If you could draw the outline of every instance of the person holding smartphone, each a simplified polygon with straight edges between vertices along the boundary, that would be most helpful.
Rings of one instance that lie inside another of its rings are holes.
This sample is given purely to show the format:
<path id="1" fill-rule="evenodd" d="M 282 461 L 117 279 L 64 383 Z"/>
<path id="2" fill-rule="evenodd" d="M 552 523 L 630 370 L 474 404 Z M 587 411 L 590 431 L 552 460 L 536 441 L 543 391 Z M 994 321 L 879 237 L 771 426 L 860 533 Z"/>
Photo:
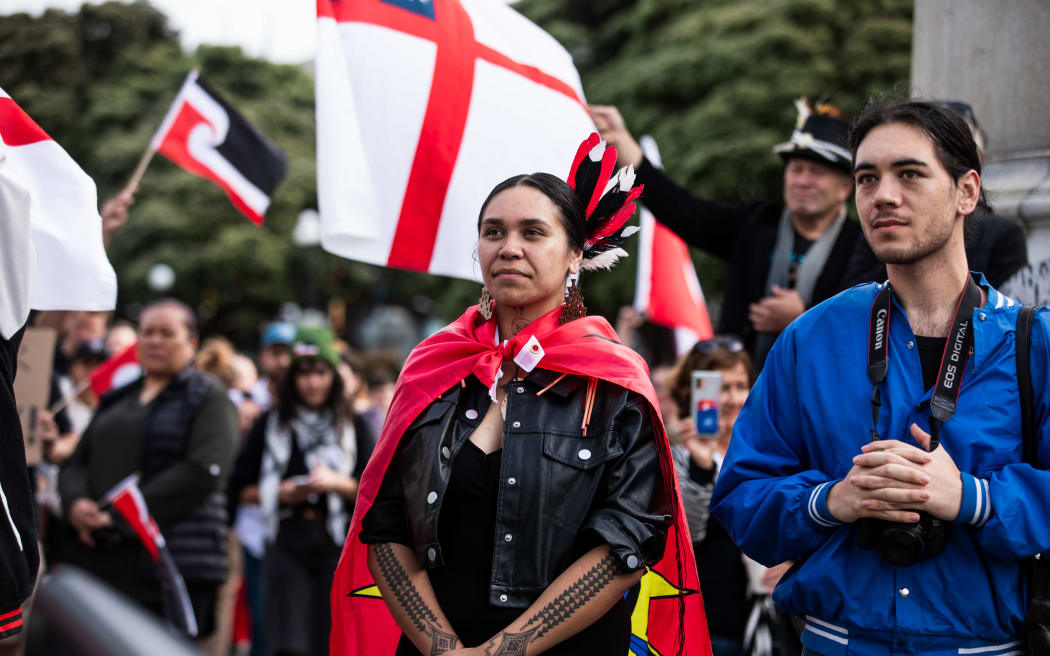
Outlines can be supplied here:
<path id="1" fill-rule="evenodd" d="M 271 653 L 280 656 L 314 656 L 327 655 L 330 611 L 328 592 L 357 497 L 358 484 L 374 443 L 364 418 L 353 413 L 345 401 L 343 382 L 337 371 L 339 359 L 330 330 L 321 326 L 300 326 L 290 344 L 291 362 L 278 384 L 274 406 L 258 418 L 245 437 L 232 474 L 229 495 L 242 503 L 258 503 L 268 528 L 262 572 L 268 593 L 265 600 L 266 641 Z"/>
<path id="2" fill-rule="evenodd" d="M 716 337 L 698 343 L 680 359 L 670 377 L 671 393 L 678 415 L 668 418 L 667 425 L 698 567 L 714 656 L 734 656 L 743 653 L 744 633 L 751 607 L 748 597 L 749 579 L 741 553 L 720 524 L 709 516 L 709 507 L 715 479 L 730 442 L 734 425 L 754 381 L 751 359 L 740 340 L 734 337 Z M 721 392 L 716 399 L 702 398 L 701 403 L 717 402 L 718 418 L 716 432 L 698 431 L 698 417 L 694 378 L 694 372 L 718 373 L 721 379 Z"/>

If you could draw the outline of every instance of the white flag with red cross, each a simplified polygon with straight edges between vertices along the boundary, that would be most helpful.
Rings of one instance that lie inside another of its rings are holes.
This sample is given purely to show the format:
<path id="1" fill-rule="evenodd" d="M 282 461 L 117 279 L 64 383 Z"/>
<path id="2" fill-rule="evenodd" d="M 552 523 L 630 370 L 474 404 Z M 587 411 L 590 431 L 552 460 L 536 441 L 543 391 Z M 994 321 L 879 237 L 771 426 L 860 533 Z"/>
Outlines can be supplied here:
<path id="1" fill-rule="evenodd" d="M 513 175 L 542 171 L 564 177 L 581 140 L 595 129 L 585 107 L 581 83 L 568 52 L 549 35 L 503 3 L 490 0 L 317 0 L 318 30 L 316 85 L 318 189 L 323 248 L 336 254 L 369 263 L 470 279 L 480 276 L 474 256 L 479 208 L 493 186 Z"/>

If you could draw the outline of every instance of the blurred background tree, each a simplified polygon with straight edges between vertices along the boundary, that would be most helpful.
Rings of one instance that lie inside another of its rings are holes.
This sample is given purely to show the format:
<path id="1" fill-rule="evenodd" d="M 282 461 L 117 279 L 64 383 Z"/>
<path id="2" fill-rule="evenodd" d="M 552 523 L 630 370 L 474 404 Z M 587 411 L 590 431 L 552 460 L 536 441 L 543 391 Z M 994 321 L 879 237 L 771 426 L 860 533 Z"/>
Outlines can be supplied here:
<path id="1" fill-rule="evenodd" d="M 239 213 L 217 186 L 183 171 L 163 157 L 154 157 L 143 179 L 128 223 L 118 231 L 107 250 L 120 281 L 117 315 L 134 318 L 143 304 L 161 296 L 178 296 L 200 312 L 203 333 L 224 333 L 243 347 L 255 348 L 260 325 L 277 317 L 285 301 L 325 311 L 333 298 L 345 303 L 349 326 L 378 306 L 403 304 L 419 319 L 436 314 L 450 320 L 477 297 L 477 284 L 356 263 L 324 252 L 318 245 L 300 246 L 291 237 L 300 211 L 316 207 L 314 84 L 309 66 L 280 65 L 243 56 L 239 48 L 202 46 L 193 54 L 183 52 L 164 15 L 145 3 L 111 3 L 84 6 L 75 14 L 52 9 L 37 17 L 17 13 L 0 19 L 0 85 L 79 163 L 98 185 L 100 202 L 122 189 L 190 69 L 199 66 L 203 78 L 289 157 L 288 173 L 274 195 L 263 226 L 254 226 Z M 174 286 L 163 292 L 148 285 L 149 268 L 158 263 L 168 264 L 175 272 Z"/>
<path id="2" fill-rule="evenodd" d="M 129 223 L 117 233 L 108 251 L 119 278 L 118 316 L 134 317 L 137 307 L 161 295 L 177 295 L 198 309 L 205 333 L 223 333 L 242 346 L 253 347 L 261 324 L 277 316 L 284 301 L 325 310 L 332 299 L 346 304 L 349 326 L 381 306 L 402 305 L 419 321 L 431 315 L 450 321 L 478 296 L 474 283 L 351 262 L 294 242 L 291 234 L 301 211 L 316 207 L 314 93 L 310 67 L 279 65 L 244 56 L 238 48 L 204 46 L 185 54 L 162 14 L 145 3 L 84 5 L 76 14 L 51 9 L 37 17 L 15 13 L 0 20 L 0 84 L 97 181 L 100 201 L 121 190 L 189 70 L 197 65 L 208 82 L 289 156 L 289 173 L 275 194 L 263 227 L 254 226 L 236 211 L 219 188 L 181 170 L 162 157 L 155 158 L 143 180 Z M 660 145 L 666 170 L 694 192 L 725 201 L 780 198 L 781 164 L 770 148 L 789 137 L 796 115 L 791 101 L 800 96 L 823 97 L 853 115 L 869 94 L 907 86 L 910 61 L 912 0 L 892 0 L 856 3 L 841 0 L 593 0 L 589 2 L 520 1 L 513 6 L 559 39 L 575 57 L 589 102 L 618 105 L 635 135 L 652 134 Z M 635 267 L 633 257 L 612 272 L 586 276 L 583 283 L 589 309 L 614 321 L 618 307 L 633 301 Z M 717 307 L 725 271 L 718 261 L 697 254 L 698 271 L 707 297 Z M 163 293 L 148 287 L 148 270 L 159 262 L 173 267 L 175 285 Z"/>
<path id="3" fill-rule="evenodd" d="M 513 6 L 554 36 L 572 53 L 590 103 L 617 105 L 635 137 L 650 133 L 660 146 L 664 167 L 671 177 L 698 195 L 725 202 L 780 199 L 782 192 L 782 162 L 771 150 L 790 136 L 797 114 L 792 102 L 799 97 L 824 98 L 852 116 L 872 93 L 907 89 L 910 71 L 913 0 L 878 0 L 861 4 L 844 0 L 591 0 L 587 2 L 552 2 L 548 0 L 520 0 Z M 594 276 L 584 287 L 600 311 L 633 301 L 633 267 L 627 263 L 607 275 Z M 719 304 L 726 269 L 720 261 L 694 250 L 694 260 L 709 305 Z"/>

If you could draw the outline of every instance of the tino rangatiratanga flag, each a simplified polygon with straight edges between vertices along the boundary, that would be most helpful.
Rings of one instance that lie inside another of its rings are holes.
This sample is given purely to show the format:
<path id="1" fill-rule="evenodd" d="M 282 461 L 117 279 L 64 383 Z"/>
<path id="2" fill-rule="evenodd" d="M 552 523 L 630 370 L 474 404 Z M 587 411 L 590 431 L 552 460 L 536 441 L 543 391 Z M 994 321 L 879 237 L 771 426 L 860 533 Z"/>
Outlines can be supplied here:
<path id="1" fill-rule="evenodd" d="M 151 143 L 151 147 L 188 171 L 213 182 L 223 189 L 235 207 L 256 224 L 261 224 L 274 191 L 287 171 L 286 155 L 239 114 L 199 77 L 197 71 L 191 71 Z"/>

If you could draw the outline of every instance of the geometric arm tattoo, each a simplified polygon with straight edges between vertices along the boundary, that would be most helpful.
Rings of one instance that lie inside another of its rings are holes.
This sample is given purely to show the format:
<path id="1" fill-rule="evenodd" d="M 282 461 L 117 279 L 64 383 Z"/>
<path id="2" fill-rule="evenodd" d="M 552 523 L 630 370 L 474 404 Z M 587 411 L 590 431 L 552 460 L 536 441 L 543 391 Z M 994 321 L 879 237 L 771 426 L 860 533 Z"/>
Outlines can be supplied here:
<path id="1" fill-rule="evenodd" d="M 610 583 L 620 572 L 619 560 L 610 552 L 576 581 L 527 620 L 522 631 L 517 633 L 505 632 L 486 643 L 486 656 L 524 656 L 527 645 L 534 642 L 556 627 L 569 620 L 574 613 L 584 606 Z M 499 637 L 503 637 L 497 649 L 496 642 Z"/>
<path id="2" fill-rule="evenodd" d="M 437 617 L 420 596 L 411 580 L 399 562 L 391 545 L 387 543 L 379 543 L 371 546 L 375 559 L 394 597 L 418 631 L 432 638 L 431 656 L 437 656 L 457 647 L 458 641 L 456 635 L 440 630 Z"/>

